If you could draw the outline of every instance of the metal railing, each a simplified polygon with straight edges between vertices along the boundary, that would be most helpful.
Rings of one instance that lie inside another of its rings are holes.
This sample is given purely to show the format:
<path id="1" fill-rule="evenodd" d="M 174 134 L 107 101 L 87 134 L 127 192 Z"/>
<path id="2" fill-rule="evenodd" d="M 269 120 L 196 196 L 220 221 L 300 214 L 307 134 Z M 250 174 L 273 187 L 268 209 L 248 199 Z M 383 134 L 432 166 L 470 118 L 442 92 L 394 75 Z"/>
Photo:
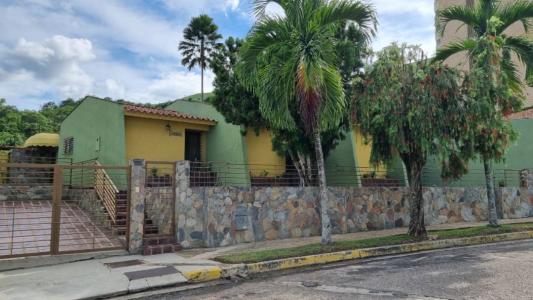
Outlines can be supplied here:
<path id="1" fill-rule="evenodd" d="M 124 248 L 128 238 L 128 227 L 129 187 L 117 192 L 114 198 L 108 196 L 107 200 L 114 207 L 114 211 L 108 210 L 94 186 L 86 186 L 86 181 L 80 184 L 81 177 L 76 175 L 83 169 L 85 173 L 106 174 L 108 178 L 120 179 L 129 183 L 130 169 L 126 166 L 27 164 L 0 164 L 0 168 L 24 170 L 15 177 L 11 177 L 14 173 L 8 172 L 7 180 L 0 184 L 0 257 L 9 257 L 108 250 Z M 116 191 L 117 187 L 109 180 L 99 182 L 102 191 Z M 48 179 L 51 172 L 51 181 L 34 180 L 40 178 L 45 174 Z"/>
<path id="2" fill-rule="evenodd" d="M 225 186 L 250 186 L 257 187 L 280 186 L 317 186 L 317 168 L 313 165 L 306 173 L 292 165 L 250 164 L 239 164 L 220 162 L 190 162 L 190 186 L 194 187 Z M 327 165 L 326 170 L 327 185 L 332 186 L 377 187 L 404 187 L 407 183 L 407 172 L 402 166 L 357 167 L 341 165 Z M 430 187 L 485 187 L 485 177 L 483 168 L 472 168 L 462 177 L 456 180 L 446 179 L 441 179 L 441 169 L 433 167 L 427 167 L 422 170 L 423 185 Z M 526 169 L 494 168 L 495 187 L 518 187 L 522 186 L 521 172 Z"/>
<path id="3" fill-rule="evenodd" d="M 95 171 L 95 183 L 94 188 L 103 205 L 107 211 L 109 215 L 112 222 L 115 223 L 117 215 L 116 200 L 119 190 L 115 185 L 107 173 L 105 169 L 101 168 L 97 168 Z M 96 166 L 102 166 L 97 160 L 95 163 Z"/>
<path id="4" fill-rule="evenodd" d="M 173 236 L 175 229 L 175 177 L 176 163 L 164 161 L 146 161 L 146 175 L 145 184 L 146 188 L 145 205 L 144 234 L 148 236 Z"/>

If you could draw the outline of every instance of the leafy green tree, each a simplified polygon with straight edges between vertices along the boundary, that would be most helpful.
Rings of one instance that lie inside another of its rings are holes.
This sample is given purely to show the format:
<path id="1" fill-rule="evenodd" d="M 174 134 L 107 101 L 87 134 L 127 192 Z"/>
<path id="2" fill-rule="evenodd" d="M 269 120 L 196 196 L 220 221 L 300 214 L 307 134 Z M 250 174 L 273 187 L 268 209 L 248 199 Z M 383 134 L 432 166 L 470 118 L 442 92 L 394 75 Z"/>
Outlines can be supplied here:
<path id="1" fill-rule="evenodd" d="M 44 116 L 51 122 L 52 132 L 59 132 L 60 126 L 62 122 L 72 111 L 78 104 L 79 100 L 77 101 L 70 98 L 62 101 L 58 104 L 54 102 L 48 102 L 44 104 L 41 108 L 39 112 Z"/>
<path id="2" fill-rule="evenodd" d="M 472 152 L 469 144 L 471 133 L 467 120 L 468 112 L 465 108 L 466 104 L 459 83 L 459 71 L 437 64 L 431 64 L 420 48 L 412 46 L 399 46 L 394 44 L 377 53 L 377 60 L 369 66 L 360 93 L 355 98 L 356 116 L 364 135 L 371 138 L 372 147 L 371 160 L 372 164 L 390 163 L 395 156 L 399 155 L 407 170 L 410 190 L 410 220 L 408 234 L 416 238 L 423 238 L 427 236 L 424 221 L 424 208 L 421 178 L 423 168 L 429 156 L 434 155 L 441 158 L 444 173 L 450 177 L 457 177 L 463 174 L 466 170 L 464 161 L 468 159 Z"/>
<path id="3" fill-rule="evenodd" d="M 319 195 L 321 211 L 322 234 L 321 243 L 326 244 L 331 243 L 331 226 L 327 210 L 328 202 L 321 133 L 327 130 L 338 128 L 347 106 L 344 93 L 342 78 L 337 68 L 338 58 L 335 45 L 335 33 L 340 22 L 352 21 L 358 24 L 359 28 L 369 36 L 373 34 L 376 22 L 375 13 L 371 6 L 358 1 L 340 0 L 336 1 L 316 0 L 255 0 L 254 7 L 258 20 L 254 25 L 240 53 L 240 63 L 238 71 L 241 79 L 258 97 L 262 116 L 267 120 L 272 128 L 291 131 L 298 127 L 300 121 L 304 126 L 306 135 L 312 138 L 314 146 L 316 163 L 318 171 Z M 284 17 L 266 16 L 265 11 L 268 3 L 277 3 L 284 10 Z M 291 115 L 292 107 L 297 109 L 298 116 Z"/>
<path id="4" fill-rule="evenodd" d="M 236 74 L 235 70 L 238 59 L 238 52 L 242 44 L 242 40 L 230 37 L 225 42 L 223 46 L 218 49 L 213 56 L 211 67 L 215 75 L 214 86 L 214 95 L 210 100 L 214 107 L 225 116 L 226 121 L 236 125 L 242 125 L 253 130 L 257 133 L 261 128 L 271 127 L 261 114 L 259 106 L 259 99 L 242 84 Z M 314 156 L 313 143 L 305 133 L 304 125 L 300 122 L 295 130 L 277 129 L 271 129 L 273 136 L 273 148 L 280 156 L 289 156 L 300 178 L 300 185 L 304 186 L 314 184 L 315 168 L 311 160 Z M 339 142 L 345 138 L 345 133 L 349 128 L 349 117 L 347 109 L 340 130 L 334 129 L 322 133 L 323 154 L 327 157 L 328 153 L 337 146 Z M 290 113 L 298 120 L 298 111 L 296 106 Z"/>
<path id="5" fill-rule="evenodd" d="M 335 37 L 336 41 L 337 54 L 339 58 L 339 69 L 343 82 L 345 94 L 347 99 L 351 99 L 354 87 L 357 86 L 357 82 L 353 82 L 359 80 L 363 77 L 364 60 L 368 58 L 371 52 L 370 45 L 369 46 L 370 41 L 363 31 L 361 31 L 357 25 L 352 22 L 341 22 L 337 29 Z"/>
<path id="6" fill-rule="evenodd" d="M 184 31 L 184 40 L 179 43 L 179 49 L 183 57 L 182 60 L 182 64 L 190 70 L 198 65 L 201 71 L 201 100 L 204 101 L 204 70 L 209 67 L 212 52 L 220 45 L 218 41 L 223 37 L 217 32 L 218 26 L 213 23 L 213 19 L 207 15 L 202 15 L 193 18 Z"/>
<path id="7" fill-rule="evenodd" d="M 20 129 L 21 123 L 21 115 L 15 107 L 7 105 L 6 100 L 0 97 L 0 145 L 14 146 L 22 144 L 24 141 L 24 136 Z"/>
<path id="8" fill-rule="evenodd" d="M 511 36 L 506 33 L 510 26 L 516 23 L 521 24 L 527 34 L 533 15 L 533 2 L 525 0 L 519 0 L 509 4 L 504 4 L 497 0 L 478 0 L 474 6 L 452 6 L 438 12 L 438 24 L 443 33 L 451 21 L 457 21 L 471 28 L 471 36 L 461 41 L 452 43 L 437 51 L 436 60 L 444 60 L 457 53 L 466 53 L 469 58 L 474 71 L 470 79 L 468 96 L 476 102 L 479 109 L 477 137 L 475 147 L 483 162 L 485 171 L 489 211 L 489 225 L 498 226 L 496 207 L 493 167 L 493 161 L 501 160 L 510 141 L 513 137 L 514 133 L 508 124 L 502 121 L 502 113 L 515 111 L 520 109 L 521 102 L 516 100 L 522 99 L 523 85 L 516 65 L 512 59 L 514 54 L 526 68 L 526 77 L 530 83 L 533 78 L 533 41 L 528 39 L 526 35 L 518 36 Z M 478 101 L 487 101 L 483 105 Z"/>
<path id="9" fill-rule="evenodd" d="M 262 128 L 268 127 L 268 123 L 263 118 L 260 112 L 258 98 L 242 85 L 235 72 L 238 58 L 238 52 L 243 43 L 242 39 L 230 37 L 213 54 L 210 66 L 215 76 L 213 84 L 214 87 L 213 96 L 210 101 L 217 110 L 222 113 L 227 121 L 233 124 L 245 126 L 247 128 L 253 128 L 257 131 Z"/>

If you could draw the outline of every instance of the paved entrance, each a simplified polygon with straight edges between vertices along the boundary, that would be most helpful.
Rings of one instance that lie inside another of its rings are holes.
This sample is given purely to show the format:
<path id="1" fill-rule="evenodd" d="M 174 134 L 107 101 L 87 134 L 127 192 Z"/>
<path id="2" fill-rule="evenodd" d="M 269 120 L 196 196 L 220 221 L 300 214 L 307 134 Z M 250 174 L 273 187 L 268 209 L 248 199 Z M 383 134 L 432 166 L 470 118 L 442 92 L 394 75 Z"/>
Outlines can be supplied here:
<path id="1" fill-rule="evenodd" d="M 127 244 L 129 193 L 129 168 L 102 166 L 95 162 L 90 164 L 75 165 L 6 164 L 7 175 L 0 184 L 0 258 L 35 255 L 52 254 L 124 249 Z"/>
<path id="2" fill-rule="evenodd" d="M 52 201 L 7 201 L 1 202 L 0 223 L 0 257 L 42 254 L 50 253 L 50 240 L 52 220 Z M 73 203 L 66 203 L 62 204 L 59 244 L 59 252 L 67 252 L 89 250 L 98 250 L 112 248 L 122 248 L 122 243 L 118 237 L 114 236 L 111 231 L 95 224 L 87 214 L 77 205 Z"/>
<path id="3" fill-rule="evenodd" d="M 43 201 L 3 201 L 0 205 L 0 256 L 15 256 L 37 254 L 46 254 L 50 252 L 51 225 L 52 215 L 52 201 L 41 200 Z M 63 203 L 61 213 L 59 252 L 66 252 L 88 250 L 97 250 L 109 248 L 121 248 L 122 244 L 119 238 L 113 236 L 111 231 L 96 224 L 91 219 L 79 206 L 73 203 Z"/>

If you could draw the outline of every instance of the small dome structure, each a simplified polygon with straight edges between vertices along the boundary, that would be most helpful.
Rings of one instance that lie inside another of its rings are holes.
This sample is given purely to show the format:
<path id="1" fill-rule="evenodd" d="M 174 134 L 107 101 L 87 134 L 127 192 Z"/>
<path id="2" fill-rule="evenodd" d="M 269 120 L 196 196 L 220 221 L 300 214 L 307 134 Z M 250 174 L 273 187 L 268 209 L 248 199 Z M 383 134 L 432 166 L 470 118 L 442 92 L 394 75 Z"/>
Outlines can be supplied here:
<path id="1" fill-rule="evenodd" d="M 59 134 L 51 133 L 38 133 L 28 138 L 25 142 L 23 146 L 23 148 L 34 147 L 58 147 L 59 145 Z"/>

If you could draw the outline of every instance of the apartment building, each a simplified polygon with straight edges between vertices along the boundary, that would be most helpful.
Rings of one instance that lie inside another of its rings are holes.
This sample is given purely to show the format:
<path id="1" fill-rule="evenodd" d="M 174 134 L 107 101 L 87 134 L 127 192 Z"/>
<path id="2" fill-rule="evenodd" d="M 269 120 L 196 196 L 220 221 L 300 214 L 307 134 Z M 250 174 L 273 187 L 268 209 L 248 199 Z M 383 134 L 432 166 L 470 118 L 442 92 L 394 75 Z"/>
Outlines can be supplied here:
<path id="1" fill-rule="evenodd" d="M 466 38 L 472 34 L 468 26 L 463 26 L 458 22 L 453 22 L 448 25 L 444 33 L 442 35 L 438 29 L 436 32 L 436 36 L 437 48 L 444 47 L 449 44 Z M 476 0 L 435 0 L 435 7 L 436 11 L 455 5 L 466 5 L 473 6 Z M 466 54 L 457 54 L 451 57 L 446 61 L 449 65 L 459 67 L 465 70 L 469 70 L 469 61 L 466 56 Z M 521 35 L 526 34 L 522 24 L 516 23 L 506 31 L 506 34 L 513 35 Z M 533 106 L 533 88 L 527 86 L 526 91 L 527 97 L 523 107 L 528 107 Z M 521 64 L 517 59 L 516 64 L 521 66 L 520 71 L 521 75 L 525 78 L 525 66 Z M 511 2 L 516 0 L 502 0 L 502 3 Z M 530 32 L 530 35 L 533 39 L 533 32 Z"/>

